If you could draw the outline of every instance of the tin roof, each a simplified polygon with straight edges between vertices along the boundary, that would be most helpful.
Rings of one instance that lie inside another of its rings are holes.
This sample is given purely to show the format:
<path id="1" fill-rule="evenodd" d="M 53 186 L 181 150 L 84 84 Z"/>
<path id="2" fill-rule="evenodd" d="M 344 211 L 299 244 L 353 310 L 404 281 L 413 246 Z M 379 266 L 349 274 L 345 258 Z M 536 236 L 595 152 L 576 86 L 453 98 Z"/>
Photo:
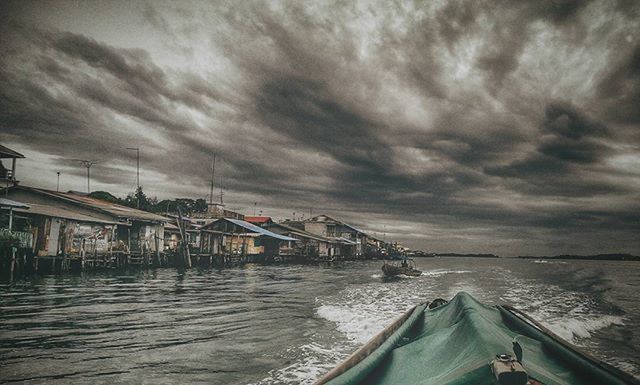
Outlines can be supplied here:
<path id="1" fill-rule="evenodd" d="M 25 156 L 21 154 L 2 145 L 0 145 L 0 158 L 25 158 Z"/>
<path id="2" fill-rule="evenodd" d="M 327 215 L 322 214 L 306 220 L 305 222 L 315 222 L 326 223 L 337 224 L 342 225 L 351 229 L 359 233 L 363 234 L 367 234 L 363 231 L 342 221 L 338 220 Z"/>
<path id="3" fill-rule="evenodd" d="M 224 219 L 236 225 L 244 228 L 253 232 L 262 234 L 263 235 L 278 239 L 285 241 L 297 241 L 297 238 L 288 237 L 283 235 L 277 234 L 265 229 L 242 220 L 240 220 L 229 218 L 224 218 Z"/>
<path id="4" fill-rule="evenodd" d="M 106 220 L 79 213 L 75 211 L 56 206 L 30 203 L 28 208 L 17 208 L 13 211 L 24 214 L 36 215 L 73 220 L 81 222 L 99 223 L 106 224 L 116 224 L 123 225 L 119 222 L 107 221 Z"/>
<path id="5" fill-rule="evenodd" d="M 291 234 L 298 237 L 312 239 L 324 242 L 331 243 L 335 243 L 335 241 L 317 234 L 315 234 L 296 228 L 280 223 L 274 223 L 266 227 L 268 228 L 279 227 L 286 230 Z"/>
<path id="6" fill-rule="evenodd" d="M 0 207 L 3 208 L 21 208 L 28 209 L 29 205 L 24 203 L 4 198 L 0 198 Z"/>
<path id="7" fill-rule="evenodd" d="M 120 219 L 155 222 L 169 222 L 171 219 L 156 214 L 106 201 L 91 197 L 86 195 L 82 195 L 71 193 L 66 193 L 43 189 L 18 185 L 11 188 L 22 189 L 35 192 L 44 195 L 76 204 L 108 214 Z"/>
<path id="8" fill-rule="evenodd" d="M 267 216 L 245 216 L 245 221 L 252 223 L 263 223 L 272 222 L 272 218 Z"/>

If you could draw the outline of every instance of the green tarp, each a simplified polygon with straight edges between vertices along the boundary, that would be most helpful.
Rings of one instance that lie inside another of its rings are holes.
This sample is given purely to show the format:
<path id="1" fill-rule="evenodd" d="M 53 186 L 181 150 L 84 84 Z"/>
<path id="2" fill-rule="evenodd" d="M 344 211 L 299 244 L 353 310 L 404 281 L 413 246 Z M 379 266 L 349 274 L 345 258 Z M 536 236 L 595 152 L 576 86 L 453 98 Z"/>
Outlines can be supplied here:
<path id="1" fill-rule="evenodd" d="M 368 357 L 343 374 L 327 383 L 333 385 L 377 384 L 394 385 L 494 385 L 495 381 L 489 363 L 499 354 L 513 354 L 514 337 L 523 349 L 522 363 L 529 376 L 547 385 L 576 385 L 580 384 L 607 385 L 628 384 L 588 359 L 554 341 L 534 327 L 502 308 L 484 305 L 462 291 L 447 304 L 431 310 L 419 305 L 404 324 Z"/>

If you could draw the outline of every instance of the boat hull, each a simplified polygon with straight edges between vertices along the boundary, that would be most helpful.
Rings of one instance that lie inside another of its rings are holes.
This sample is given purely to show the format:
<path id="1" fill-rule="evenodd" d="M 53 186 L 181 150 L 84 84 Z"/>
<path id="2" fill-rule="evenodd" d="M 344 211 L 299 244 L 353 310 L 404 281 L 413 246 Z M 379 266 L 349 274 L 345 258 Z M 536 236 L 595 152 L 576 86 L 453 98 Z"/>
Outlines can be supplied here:
<path id="1" fill-rule="evenodd" d="M 382 266 L 382 270 L 385 276 L 389 277 L 393 277 L 401 275 L 412 276 L 419 276 L 423 273 L 421 271 L 414 269 L 410 267 L 394 266 L 389 264 L 385 264 Z"/>
<path id="2" fill-rule="evenodd" d="M 417 305 L 345 361 L 318 381 L 316 385 L 353 385 L 357 384 L 388 385 L 418 384 L 425 385 L 495 385 L 495 377 L 490 364 L 498 355 L 511 354 L 520 349 L 521 363 L 533 383 L 565 385 L 591 384 L 596 385 L 639 385 L 639 381 L 628 374 L 588 355 L 562 340 L 527 316 L 508 306 L 486 306 L 462 291 L 449 302 L 440 306 Z"/>

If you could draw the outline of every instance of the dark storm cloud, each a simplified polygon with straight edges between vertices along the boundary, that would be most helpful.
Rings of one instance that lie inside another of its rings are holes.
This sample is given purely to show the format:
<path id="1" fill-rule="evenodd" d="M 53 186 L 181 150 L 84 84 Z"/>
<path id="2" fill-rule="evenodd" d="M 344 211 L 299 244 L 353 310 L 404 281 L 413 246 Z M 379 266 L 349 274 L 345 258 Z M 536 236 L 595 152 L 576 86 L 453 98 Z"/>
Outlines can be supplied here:
<path id="1" fill-rule="evenodd" d="M 608 118 L 614 121 L 626 123 L 640 123 L 640 85 L 640 45 L 636 45 L 634 49 L 627 55 L 622 57 L 621 61 L 613 66 L 612 70 L 602 79 L 597 89 L 605 107 L 605 113 Z"/>
<path id="2" fill-rule="evenodd" d="M 323 85 L 312 81 L 292 77 L 274 78 L 263 86 L 256 100 L 256 114 L 273 130 L 294 139 L 297 143 L 313 151 L 318 151 L 331 154 L 336 160 L 357 168 L 383 169 L 388 155 L 391 150 L 385 142 L 376 136 L 374 123 L 343 106 L 329 93 Z"/>
<path id="3" fill-rule="evenodd" d="M 119 49 L 76 34 L 38 31 L 37 35 L 27 37 L 37 44 L 31 47 L 40 53 L 33 63 L 35 72 L 40 76 L 58 83 L 65 89 L 57 93 L 38 84 L 39 80 L 25 73 L 19 78 L 2 73 L 7 85 L 2 91 L 4 101 L 0 111 L 6 124 L 6 132 L 35 139 L 38 147 L 54 153 L 59 152 L 71 142 L 83 144 L 68 148 L 68 158 L 98 158 L 106 163 L 110 160 L 131 156 L 126 147 L 143 142 L 147 153 L 156 153 L 155 158 L 147 159 L 148 169 L 176 176 L 182 175 L 185 169 L 198 169 L 199 160 L 191 159 L 168 163 L 165 158 L 167 151 L 182 151 L 202 157 L 211 155 L 211 147 L 193 135 L 193 121 L 171 111 L 177 104 L 196 109 L 206 110 L 211 102 L 220 96 L 215 87 L 208 85 L 198 74 L 178 74 L 176 84 L 170 82 L 166 73 L 153 63 L 144 51 Z M 105 120 L 106 110 L 152 126 L 148 136 L 168 135 L 175 148 L 163 148 L 126 130 L 114 136 L 110 132 L 118 127 L 110 127 Z M 109 183 L 115 180 L 108 175 L 120 171 L 101 165 L 103 172 L 94 174 L 96 179 Z M 242 163 L 238 166 L 243 168 L 247 165 Z"/>
<path id="4" fill-rule="evenodd" d="M 160 194 L 163 188 L 199 196 L 206 194 L 212 153 L 219 155 L 218 172 L 224 174 L 229 199 L 262 200 L 276 210 L 329 210 L 341 217 L 367 222 L 367 217 L 400 221 L 417 233 L 431 226 L 444 233 L 484 230 L 484 240 L 525 245 L 529 234 L 601 232 L 602 238 L 591 236 L 595 245 L 617 230 L 627 234 L 625 250 L 640 250 L 631 233 L 637 229 L 637 216 L 623 214 L 637 209 L 637 174 L 627 166 L 638 154 L 636 129 L 639 81 L 636 19 L 628 16 L 637 4 L 570 1 L 491 2 L 449 1 L 442 3 L 383 2 L 299 4 L 293 3 L 183 4 L 151 3 L 137 8 L 146 40 L 106 37 L 57 25 L 34 27 L 27 10 L 21 9 L 22 20 L 4 25 L 0 45 L 0 124 L 3 134 L 35 151 L 61 155 L 58 165 L 73 168 L 72 158 L 99 158 L 95 180 L 115 187 L 135 155 L 125 147 L 142 147 L 143 174 L 165 179 L 152 185 Z M 457 244 L 447 239 L 452 248 L 476 247 L 479 243 Z M 535 248 L 556 238 L 544 234 Z M 615 45 L 619 51 L 603 55 L 603 50 Z"/>
<path id="5" fill-rule="evenodd" d="M 593 120 L 578 111 L 573 107 L 565 103 L 553 102 L 546 107 L 544 117 L 540 125 L 540 135 L 537 146 L 534 151 L 507 165 L 486 167 L 487 174 L 517 179 L 523 182 L 514 188 L 529 192 L 527 193 L 575 196 L 585 195 L 590 196 L 624 191 L 628 189 L 610 183 L 593 179 L 586 167 L 600 163 L 604 157 L 612 153 L 612 149 L 599 141 L 611 135 L 609 129 L 601 123 Z"/>
<path id="6" fill-rule="evenodd" d="M 608 132 L 607 128 L 601 123 L 592 120 L 580 113 L 572 106 L 562 103 L 551 103 L 546 107 L 544 120 L 541 129 L 550 133 L 570 139 L 575 140 L 579 140 L 585 137 L 600 137 L 607 136 Z"/>
<path id="7" fill-rule="evenodd" d="M 479 12 L 479 7 L 476 2 L 460 1 L 450 1 L 439 11 L 436 19 L 438 22 L 438 29 L 440 34 L 447 45 L 451 49 L 454 44 L 464 35 L 468 33 L 475 22 Z"/>

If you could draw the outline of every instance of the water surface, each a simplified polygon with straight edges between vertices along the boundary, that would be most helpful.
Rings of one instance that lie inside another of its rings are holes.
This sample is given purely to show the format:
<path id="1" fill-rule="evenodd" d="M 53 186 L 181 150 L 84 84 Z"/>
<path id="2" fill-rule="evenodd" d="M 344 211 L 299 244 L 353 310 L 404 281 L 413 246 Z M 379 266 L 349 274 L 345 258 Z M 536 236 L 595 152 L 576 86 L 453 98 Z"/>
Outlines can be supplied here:
<path id="1" fill-rule="evenodd" d="M 640 311 L 636 293 L 640 286 L 640 264 L 632 262 L 602 261 L 549 261 L 455 258 L 430 258 L 416 260 L 423 276 L 386 282 L 381 278 L 379 261 L 349 262 L 333 266 L 265 266 L 257 265 L 206 271 L 194 270 L 181 274 L 171 268 L 145 272 L 113 273 L 32 277 L 0 284 L 0 382 L 64 384 L 210 383 L 215 384 L 295 384 L 312 382 L 414 304 L 438 297 L 449 298 L 462 290 L 489 304 L 510 303 L 524 310 L 560 335 L 599 357 L 636 375 L 640 374 Z"/>

